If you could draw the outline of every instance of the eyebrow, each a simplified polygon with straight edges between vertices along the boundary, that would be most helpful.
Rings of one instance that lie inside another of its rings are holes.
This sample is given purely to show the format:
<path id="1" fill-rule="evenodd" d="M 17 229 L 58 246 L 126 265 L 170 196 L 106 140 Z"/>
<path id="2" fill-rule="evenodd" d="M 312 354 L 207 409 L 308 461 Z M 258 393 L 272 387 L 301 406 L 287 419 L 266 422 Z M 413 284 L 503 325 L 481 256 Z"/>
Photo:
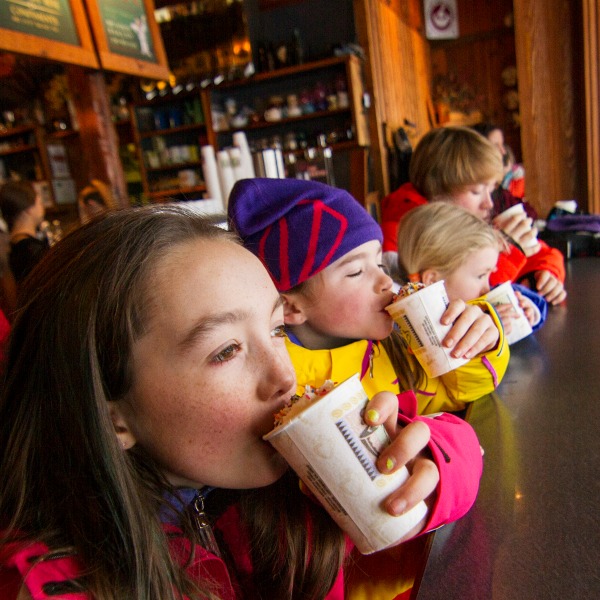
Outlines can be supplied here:
<path id="1" fill-rule="evenodd" d="M 199 339 L 205 336 L 211 331 L 224 324 L 233 324 L 242 321 L 251 317 L 250 311 L 242 309 L 240 310 L 219 312 L 201 319 L 189 330 L 182 340 L 177 343 L 177 348 L 182 351 L 190 347 Z M 283 303 L 283 298 L 278 294 L 273 306 L 272 311 L 273 314 Z"/>

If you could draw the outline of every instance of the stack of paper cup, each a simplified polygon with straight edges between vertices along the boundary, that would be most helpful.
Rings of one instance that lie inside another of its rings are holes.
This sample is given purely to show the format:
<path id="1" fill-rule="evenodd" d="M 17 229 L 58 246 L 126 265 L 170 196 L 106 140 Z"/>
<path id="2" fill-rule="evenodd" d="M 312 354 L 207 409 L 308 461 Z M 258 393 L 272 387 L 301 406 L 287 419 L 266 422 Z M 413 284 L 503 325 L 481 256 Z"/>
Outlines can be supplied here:
<path id="1" fill-rule="evenodd" d="M 427 508 L 423 500 L 402 516 L 393 517 L 383 510 L 382 502 L 408 478 L 408 470 L 403 468 L 390 475 L 381 474 L 374 464 L 381 450 L 390 442 L 383 426 L 367 427 L 362 417 L 368 398 L 356 374 L 283 424 L 264 436 L 283 456 L 342 529 L 349 535 L 361 553 L 368 554 L 399 543 L 426 516 Z"/>
<path id="2" fill-rule="evenodd" d="M 243 175 L 241 178 L 255 178 L 255 173 L 253 161 L 246 136 L 244 132 L 238 131 L 233 134 L 233 143 L 240 151 L 240 156 L 241 168 Z"/>
<path id="3" fill-rule="evenodd" d="M 443 281 L 439 281 L 418 291 L 397 300 L 386 308 L 389 314 L 398 325 L 403 336 L 428 376 L 434 378 L 465 364 L 469 360 L 464 358 L 455 358 L 450 355 L 451 350 L 442 346 L 442 342 L 452 325 L 442 325 L 440 321 L 443 314 L 448 306 L 449 302 Z"/>
<path id="4" fill-rule="evenodd" d="M 203 174 L 207 189 L 207 192 L 210 198 L 219 200 L 224 206 L 222 194 L 214 149 L 211 145 L 206 145 L 201 147 L 202 165 Z"/>
<path id="5" fill-rule="evenodd" d="M 512 287 L 512 283 L 508 281 L 496 287 L 487 294 L 486 293 L 485 299 L 494 306 L 504 304 L 510 304 L 519 317 L 511 321 L 511 333 L 505 337 L 509 345 L 514 344 L 532 333 L 532 328 L 523 310 L 520 305 Z"/>
<path id="6" fill-rule="evenodd" d="M 222 150 L 217 153 L 217 160 L 219 176 L 219 179 L 223 195 L 224 205 L 227 208 L 228 201 L 231 190 L 234 185 L 236 180 L 233 168 L 231 162 L 230 156 L 227 150 Z"/>
<path id="7" fill-rule="evenodd" d="M 243 167 L 241 152 L 239 148 L 234 146 L 227 149 L 229 156 L 235 179 L 237 181 L 245 178 L 244 165 Z"/>

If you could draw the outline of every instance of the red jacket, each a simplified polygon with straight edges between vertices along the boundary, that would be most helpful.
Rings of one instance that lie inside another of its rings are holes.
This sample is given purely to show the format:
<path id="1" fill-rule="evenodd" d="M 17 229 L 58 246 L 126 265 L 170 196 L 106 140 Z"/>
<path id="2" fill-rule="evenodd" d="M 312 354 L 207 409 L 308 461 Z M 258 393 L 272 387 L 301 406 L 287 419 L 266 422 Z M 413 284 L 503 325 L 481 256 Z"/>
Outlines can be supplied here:
<path id="1" fill-rule="evenodd" d="M 511 244 L 508 252 L 501 253 L 499 257 L 496 270 L 490 277 L 490 284 L 494 286 L 507 281 L 518 282 L 526 278 L 531 273 L 543 270 L 547 270 L 560 281 L 564 283 L 565 275 L 564 257 L 558 249 L 550 247 L 544 242 L 540 241 L 541 249 L 533 256 L 527 258 L 517 245 Z M 427 199 L 419 193 L 412 184 L 406 183 L 384 198 L 381 203 L 383 242 L 383 252 L 392 251 L 397 252 L 397 239 L 399 222 L 408 211 L 416 207 L 427 203 Z"/>
<path id="2" fill-rule="evenodd" d="M 390 251 L 397 252 L 398 248 L 397 244 L 398 230 L 400 221 L 405 214 L 411 209 L 421 205 L 427 204 L 426 198 L 419 193 L 411 183 L 405 183 L 396 190 L 381 200 L 381 226 L 383 233 L 383 252 Z"/>

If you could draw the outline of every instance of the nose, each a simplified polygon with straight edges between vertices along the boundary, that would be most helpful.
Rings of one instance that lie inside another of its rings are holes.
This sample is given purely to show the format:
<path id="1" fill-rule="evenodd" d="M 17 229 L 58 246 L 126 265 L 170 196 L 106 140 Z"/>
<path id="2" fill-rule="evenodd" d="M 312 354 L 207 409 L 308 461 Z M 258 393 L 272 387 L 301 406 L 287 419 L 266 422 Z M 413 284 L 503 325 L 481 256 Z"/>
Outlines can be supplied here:
<path id="1" fill-rule="evenodd" d="M 296 376 L 289 355 L 285 346 L 281 345 L 278 347 L 272 347 L 259 355 L 257 362 L 260 366 L 259 373 L 263 373 L 259 383 L 260 389 L 260 395 L 263 400 L 287 400 L 296 392 Z"/>
<path id="2" fill-rule="evenodd" d="M 491 189 L 486 189 L 484 197 L 484 207 L 489 210 L 493 207 L 493 201 L 492 196 L 493 190 Z"/>
<path id="3" fill-rule="evenodd" d="M 376 282 L 376 288 L 379 293 L 387 292 L 392 289 L 393 281 L 389 275 L 379 268 L 378 269 L 378 276 Z"/>
<path id="4" fill-rule="evenodd" d="M 490 286 L 489 281 L 488 281 L 483 284 L 480 292 L 480 296 L 482 296 L 486 294 L 490 291 Z"/>

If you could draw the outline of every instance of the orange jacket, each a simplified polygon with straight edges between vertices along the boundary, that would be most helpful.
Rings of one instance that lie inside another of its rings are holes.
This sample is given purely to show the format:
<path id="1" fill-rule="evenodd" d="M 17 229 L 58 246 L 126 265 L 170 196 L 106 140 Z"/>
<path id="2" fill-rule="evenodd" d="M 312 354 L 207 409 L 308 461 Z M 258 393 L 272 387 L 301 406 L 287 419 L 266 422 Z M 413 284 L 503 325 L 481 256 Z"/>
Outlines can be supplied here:
<path id="1" fill-rule="evenodd" d="M 564 282 L 565 274 L 564 257 L 558 249 L 550 247 L 545 242 L 540 241 L 541 249 L 534 255 L 528 258 L 516 244 L 511 243 L 508 251 L 500 254 L 496 271 L 490 276 L 490 285 L 496 285 L 507 281 L 518 282 L 526 278 L 530 274 L 537 271 L 546 270 L 562 282 Z M 416 207 L 428 203 L 427 199 L 419 193 L 411 183 L 406 183 L 381 200 L 381 225 L 384 237 L 383 244 L 383 251 L 397 251 L 397 238 L 399 222 L 408 211 Z"/>

